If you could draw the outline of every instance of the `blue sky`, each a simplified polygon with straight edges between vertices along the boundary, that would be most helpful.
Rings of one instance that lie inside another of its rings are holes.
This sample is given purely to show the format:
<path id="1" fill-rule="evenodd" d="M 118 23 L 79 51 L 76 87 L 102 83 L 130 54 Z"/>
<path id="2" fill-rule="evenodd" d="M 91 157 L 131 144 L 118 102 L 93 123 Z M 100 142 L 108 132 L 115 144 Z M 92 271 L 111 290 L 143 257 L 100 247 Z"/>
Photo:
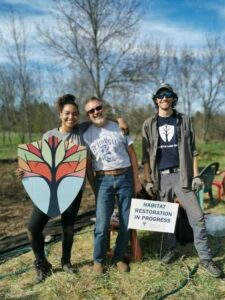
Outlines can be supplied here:
<path id="1" fill-rule="evenodd" d="M 142 0 L 145 13 L 142 17 L 139 37 L 144 40 L 148 38 L 152 41 L 157 41 L 161 43 L 170 42 L 179 50 L 184 46 L 194 50 L 201 49 L 206 37 L 216 35 L 221 37 L 225 36 L 225 0 Z M 28 34 L 29 48 L 32 54 L 31 58 L 33 62 L 38 62 L 40 66 L 44 67 L 53 64 L 54 56 L 49 56 L 45 49 L 42 47 L 41 42 L 36 33 L 36 24 L 44 22 L 50 28 L 55 23 L 50 13 L 50 7 L 53 0 L 0 0 L 0 29 L 3 33 L 3 35 L 7 35 L 7 31 L 3 29 L 6 23 L 7 16 L 11 8 L 16 13 L 20 14 L 24 19 L 26 26 L 26 33 Z M 5 59 L 3 49 L 3 47 L 0 47 L 0 63 L 4 63 Z M 1 46 L 1 38 L 0 43 Z"/>
<path id="2" fill-rule="evenodd" d="M 156 40 L 161 41 L 167 41 L 172 42 L 175 46 L 179 48 L 185 45 L 191 48 L 198 49 L 202 44 L 206 36 L 217 35 L 223 35 L 225 32 L 225 0 L 154 0 L 152 1 L 148 1 L 147 12 L 143 24 L 143 31 Z"/>
<path id="3" fill-rule="evenodd" d="M 225 2 L 222 0 L 161 0 L 157 1 L 151 1 L 150 10 L 152 10 L 151 15 L 154 19 L 158 18 L 158 20 L 166 22 L 175 24 L 179 27 L 180 26 L 185 28 L 189 27 L 201 31 L 211 33 L 224 30 L 225 12 Z"/>
<path id="4" fill-rule="evenodd" d="M 206 36 L 217 35 L 221 35 L 225 34 L 225 0 L 143 0 L 144 9 L 146 13 L 141 22 L 141 31 L 139 36 L 145 39 L 148 37 L 156 41 L 163 42 L 172 42 L 175 47 L 180 48 L 184 46 L 195 49 L 201 48 Z M 44 55 L 38 46 L 38 38 L 35 42 L 35 23 L 44 21 L 51 26 L 52 22 L 54 22 L 50 13 L 50 7 L 52 0 L 37 0 L 33 1 L 29 0 L 0 0 L 0 28 L 3 28 L 7 15 L 11 8 L 17 13 L 24 17 L 28 30 L 28 32 L 32 38 L 32 47 L 34 47 L 36 55 L 35 56 L 36 60 L 40 54 L 40 63 L 44 63 Z"/>
<path id="5" fill-rule="evenodd" d="M 206 35 L 217 34 L 221 35 L 225 33 L 225 0 L 144 0 L 143 2 L 146 7 L 146 15 L 143 17 L 141 29 L 141 33 L 150 35 L 159 41 L 167 40 L 172 41 L 175 45 L 180 46 L 184 43 L 192 47 L 196 47 L 199 45 L 198 38 L 203 39 Z M 48 5 L 51 4 L 51 0 L 37 0 L 33 1 L 29 0 L 0 0 L 0 23 L 3 23 L 7 16 L 7 12 L 12 8 L 26 19 L 32 22 L 41 21 L 42 19 L 46 20 L 51 18 Z"/>
<path id="6" fill-rule="evenodd" d="M 0 12 L 1 16 L 5 16 L 10 10 L 11 8 L 17 13 L 24 16 L 24 17 L 35 16 L 42 16 L 48 14 L 48 10 L 47 3 L 45 3 L 50 1 L 40 0 L 35 1 L 23 0 L 1 0 L 0 3 Z"/>

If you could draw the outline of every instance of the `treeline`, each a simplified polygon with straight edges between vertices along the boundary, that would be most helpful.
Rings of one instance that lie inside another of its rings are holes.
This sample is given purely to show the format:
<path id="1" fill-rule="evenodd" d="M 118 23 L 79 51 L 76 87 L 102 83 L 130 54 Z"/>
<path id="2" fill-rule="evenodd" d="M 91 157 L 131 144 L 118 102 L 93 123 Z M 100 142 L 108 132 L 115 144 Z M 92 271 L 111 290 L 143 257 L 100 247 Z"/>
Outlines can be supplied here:
<path id="1" fill-rule="evenodd" d="M 33 135 L 37 134 L 41 135 L 48 130 L 52 128 L 57 127 L 60 123 L 57 112 L 54 105 L 34 100 L 32 103 L 29 103 L 29 107 L 30 123 L 29 132 L 25 132 L 21 131 L 21 116 L 23 115 L 22 108 L 4 107 L 3 105 L 0 110 L 0 129 L 2 144 L 12 144 L 12 135 L 16 132 L 19 136 L 21 144 L 28 141 L 33 141 Z M 108 114 L 115 119 L 120 116 L 124 118 L 128 124 L 132 135 L 139 137 L 141 136 L 141 131 L 142 125 L 145 119 L 154 114 L 154 107 L 150 105 L 136 106 L 125 107 L 122 105 L 118 105 L 113 108 L 108 103 Z M 225 141 L 225 129 L 224 131 L 225 118 L 225 114 L 216 114 L 211 116 L 211 120 L 208 134 L 211 138 L 211 141 Z M 203 113 L 197 112 L 192 118 L 196 133 L 196 137 L 198 141 L 204 141 L 203 136 L 204 130 L 202 126 L 205 117 Z M 80 121 L 86 120 L 82 105 L 80 103 Z"/>
<path id="2" fill-rule="evenodd" d="M 68 92 L 76 94 L 80 108 L 86 96 L 95 95 L 106 100 L 109 106 L 111 114 L 124 116 L 134 133 L 139 133 L 142 122 L 154 111 L 151 100 L 152 94 L 161 82 L 168 82 L 173 85 L 179 96 L 178 109 L 194 118 L 198 135 L 204 142 L 214 139 L 224 139 L 224 133 L 223 129 L 225 110 L 225 45 L 222 37 L 205 38 L 205 42 L 199 50 L 193 50 L 186 47 L 178 49 L 165 41 L 157 43 L 146 35 L 145 39 L 141 39 L 139 29 L 145 8 L 141 0 L 92 0 L 56 0 L 52 9 L 53 26 L 49 26 L 43 22 L 39 25 L 31 24 L 26 24 L 24 20 L 12 13 L 6 21 L 5 27 L 0 29 L 1 37 L 0 45 L 5 51 L 5 62 L 0 64 L 0 112 L 1 116 L 0 127 L 4 137 L 12 131 L 18 132 L 22 142 L 32 139 L 32 132 L 42 132 L 57 125 L 57 118 L 52 104 L 57 97 Z M 44 48 L 43 53 L 46 57 L 45 64 L 39 65 L 31 46 L 34 41 L 34 33 L 29 32 L 31 25 L 36 28 L 35 35 L 36 49 Z"/>
<path id="3" fill-rule="evenodd" d="M 30 122 L 29 120 L 29 127 L 25 128 L 26 123 L 24 119 L 23 121 L 24 112 L 22 107 L 10 107 L 2 106 L 0 110 L 0 129 L 2 141 L 3 144 L 12 144 L 12 135 L 17 132 L 21 143 L 32 141 L 32 134 L 37 133 L 41 134 L 52 128 L 56 127 L 59 122 L 54 108 L 45 102 L 34 101 L 34 102 L 28 104 Z"/>

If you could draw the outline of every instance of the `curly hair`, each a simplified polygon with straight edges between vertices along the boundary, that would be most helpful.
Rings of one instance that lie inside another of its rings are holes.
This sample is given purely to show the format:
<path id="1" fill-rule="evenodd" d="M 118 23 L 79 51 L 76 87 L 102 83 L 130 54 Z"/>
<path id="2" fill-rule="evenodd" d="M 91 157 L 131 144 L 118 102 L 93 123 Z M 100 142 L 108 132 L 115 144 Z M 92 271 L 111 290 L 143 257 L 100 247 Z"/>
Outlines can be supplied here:
<path id="1" fill-rule="evenodd" d="M 70 94 L 66 94 L 64 95 L 59 97 L 56 102 L 56 106 L 59 112 L 63 112 L 62 111 L 65 105 L 70 104 L 75 106 L 77 110 L 78 114 L 79 113 L 79 109 L 77 103 L 74 101 L 76 101 L 76 97 L 74 95 Z"/>

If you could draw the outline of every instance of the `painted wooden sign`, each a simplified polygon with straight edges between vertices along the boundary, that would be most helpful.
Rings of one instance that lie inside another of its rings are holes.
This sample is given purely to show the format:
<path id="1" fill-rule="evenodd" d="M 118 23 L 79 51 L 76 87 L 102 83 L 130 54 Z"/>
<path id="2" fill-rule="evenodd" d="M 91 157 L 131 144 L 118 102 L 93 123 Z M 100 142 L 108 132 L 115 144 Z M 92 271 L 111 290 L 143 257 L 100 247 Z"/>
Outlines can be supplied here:
<path id="1" fill-rule="evenodd" d="M 71 204 L 79 192 L 83 184 L 86 172 L 86 166 L 87 154 L 86 147 L 66 141 L 60 140 L 57 137 L 53 136 L 47 140 L 43 140 L 27 144 L 18 145 L 18 165 L 24 172 L 22 182 L 25 189 L 31 199 L 38 208 L 50 217 L 54 217 L 64 212 Z"/>

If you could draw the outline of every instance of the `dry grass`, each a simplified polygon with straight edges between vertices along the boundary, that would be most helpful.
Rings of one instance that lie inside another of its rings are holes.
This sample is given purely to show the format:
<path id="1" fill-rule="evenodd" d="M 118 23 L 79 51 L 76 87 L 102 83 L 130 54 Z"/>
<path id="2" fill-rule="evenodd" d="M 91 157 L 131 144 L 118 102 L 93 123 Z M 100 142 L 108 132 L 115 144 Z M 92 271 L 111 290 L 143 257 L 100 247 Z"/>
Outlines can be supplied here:
<path id="1" fill-rule="evenodd" d="M 31 252 L 12 259 L 0 265 L 0 274 L 3 276 L 0 282 L 0 299 L 39 299 L 43 300 L 47 299 L 75 299 L 79 300 L 84 299 L 124 300 L 129 299 L 133 300 L 148 299 L 164 299 L 162 296 L 179 287 L 186 278 L 188 278 L 190 270 L 192 270 L 198 261 L 198 257 L 192 244 L 177 247 L 181 258 L 184 253 L 187 259 L 182 260 L 180 259 L 169 267 L 162 266 L 159 262 L 159 252 L 161 237 L 160 233 L 138 232 L 144 255 L 142 262 L 133 262 L 130 264 L 131 272 L 124 274 L 119 273 L 113 266 L 109 265 L 106 273 L 101 276 L 96 276 L 92 271 L 93 227 L 88 227 L 76 235 L 72 255 L 72 263 L 78 271 L 75 275 L 69 275 L 62 272 L 60 266 L 61 246 L 61 242 L 50 245 L 48 258 L 53 265 L 54 269 L 53 275 L 40 284 L 35 284 L 35 274 L 32 264 L 33 256 Z M 225 281 L 221 279 L 215 279 L 210 277 L 206 272 L 199 268 L 184 288 L 168 298 L 171 299 L 210 299 L 225 299 Z M 210 244 L 213 250 L 217 250 L 221 241 L 221 248 L 215 259 L 225 271 L 225 238 L 219 241 L 214 238 L 210 238 Z M 17 275 L 13 275 L 13 273 L 24 269 L 27 271 Z"/>
<path id="2" fill-rule="evenodd" d="M 61 242 L 50 245 L 48 258 L 53 265 L 53 275 L 40 284 L 35 284 L 35 272 L 32 264 L 33 260 L 33 256 L 31 252 L 12 259 L 0 265 L 0 299 L 41 300 L 57 299 L 98 300 L 128 300 L 166 299 L 162 297 L 177 288 L 179 288 L 188 277 L 191 270 L 195 267 L 198 262 L 198 258 L 195 250 L 192 244 L 177 247 L 181 258 L 184 253 L 187 257 L 183 260 L 180 259 L 170 266 L 166 267 L 159 264 L 159 253 L 161 238 L 161 234 L 148 232 L 138 232 L 144 256 L 142 262 L 133 262 L 130 264 L 131 272 L 126 274 L 120 274 L 114 267 L 109 265 L 106 273 L 102 276 L 96 276 L 92 271 L 93 233 L 93 227 L 88 227 L 76 235 L 72 256 L 73 265 L 79 270 L 75 275 L 68 275 L 62 272 L 60 265 L 61 249 Z M 209 276 L 206 272 L 199 268 L 197 271 L 184 287 L 174 294 L 169 296 L 168 299 L 219 300 L 225 300 L 225 281 L 222 279 L 215 279 Z M 210 245 L 214 253 L 218 248 L 219 244 L 221 243 L 220 251 L 216 255 L 215 260 L 225 272 L 225 238 L 219 240 L 215 238 L 210 238 Z M 2 226 L 12 226 L 12 232 L 25 228 L 25 221 L 21 218 L 15 216 L 14 220 L 7 217 L 1 219 Z M 211 207 L 209 202 L 205 201 L 206 212 L 211 212 L 225 215 L 225 201 L 218 202 L 216 206 Z M 18 213 L 18 201 L 11 199 L 6 202 L 1 202 L 1 212 L 3 215 L 4 203 L 12 209 L 11 217 Z M 87 190 L 82 203 L 82 209 L 87 209 L 93 206 L 93 199 L 89 201 L 93 197 L 91 191 Z M 29 213 L 23 211 L 23 215 L 29 217 Z M 20 224 L 20 219 L 22 223 L 18 229 L 14 227 Z M 16 167 L 11 166 L 11 174 Z M 22 208 L 26 202 L 23 202 Z"/>

